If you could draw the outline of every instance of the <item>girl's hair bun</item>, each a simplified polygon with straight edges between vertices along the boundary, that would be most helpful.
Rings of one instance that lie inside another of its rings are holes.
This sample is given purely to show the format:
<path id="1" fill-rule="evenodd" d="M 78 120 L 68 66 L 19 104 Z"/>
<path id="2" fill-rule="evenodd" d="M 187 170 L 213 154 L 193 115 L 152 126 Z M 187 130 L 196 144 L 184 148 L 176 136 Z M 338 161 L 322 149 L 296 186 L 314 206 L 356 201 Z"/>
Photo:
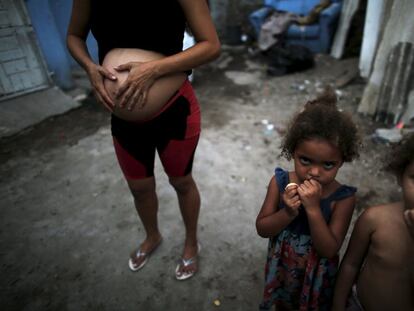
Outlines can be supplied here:
<path id="1" fill-rule="evenodd" d="M 335 92 L 332 87 L 328 86 L 326 86 L 321 94 L 320 94 L 313 100 L 307 102 L 305 106 L 305 109 L 313 106 L 320 105 L 328 107 L 335 109 L 337 108 L 336 103 L 337 105 L 337 97 Z"/>

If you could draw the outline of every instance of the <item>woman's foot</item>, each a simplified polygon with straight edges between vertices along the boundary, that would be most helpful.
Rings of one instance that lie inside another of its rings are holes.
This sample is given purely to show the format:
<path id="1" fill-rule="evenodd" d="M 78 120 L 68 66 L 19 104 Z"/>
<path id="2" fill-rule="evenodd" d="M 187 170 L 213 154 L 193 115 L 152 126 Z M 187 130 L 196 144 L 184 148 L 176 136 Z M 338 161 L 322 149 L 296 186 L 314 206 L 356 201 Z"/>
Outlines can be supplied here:
<path id="1" fill-rule="evenodd" d="M 185 246 L 184 250 L 183 255 L 179 260 L 175 271 L 175 275 L 177 280 L 185 280 L 192 277 L 198 270 L 198 255 L 201 249 L 200 244 L 196 244 L 196 246 Z"/>
<path id="2" fill-rule="evenodd" d="M 139 248 L 133 251 L 130 256 L 128 264 L 130 269 L 133 271 L 137 271 L 144 267 L 147 262 L 149 257 L 154 250 L 159 246 L 162 240 L 162 238 L 160 234 L 159 236 L 158 236 L 154 238 L 148 238 L 141 244 Z"/>

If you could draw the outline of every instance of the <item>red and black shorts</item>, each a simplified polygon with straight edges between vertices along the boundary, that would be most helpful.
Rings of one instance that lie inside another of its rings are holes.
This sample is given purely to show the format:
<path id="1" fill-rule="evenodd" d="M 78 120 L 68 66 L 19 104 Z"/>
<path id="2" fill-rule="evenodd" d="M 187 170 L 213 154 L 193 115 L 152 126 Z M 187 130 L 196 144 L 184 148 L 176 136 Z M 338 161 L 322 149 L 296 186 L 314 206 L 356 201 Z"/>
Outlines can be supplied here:
<path id="1" fill-rule="evenodd" d="M 201 128 L 200 108 L 192 87 L 190 82 L 186 80 L 178 91 L 168 102 L 156 117 L 146 122 L 131 122 L 123 120 L 112 115 L 111 126 L 115 149 L 119 164 L 124 174 L 127 179 L 140 179 L 152 176 L 154 175 L 154 170 L 155 152 L 157 151 L 165 171 L 169 177 L 178 177 L 187 175 L 191 172 L 193 160 L 199 137 Z"/>

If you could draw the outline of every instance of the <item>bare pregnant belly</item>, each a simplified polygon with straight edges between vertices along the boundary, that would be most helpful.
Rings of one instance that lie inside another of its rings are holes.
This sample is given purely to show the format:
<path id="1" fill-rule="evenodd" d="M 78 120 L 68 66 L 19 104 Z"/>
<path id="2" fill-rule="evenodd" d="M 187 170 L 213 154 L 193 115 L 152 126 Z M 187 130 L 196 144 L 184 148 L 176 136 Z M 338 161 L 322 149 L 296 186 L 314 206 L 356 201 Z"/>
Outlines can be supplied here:
<path id="1" fill-rule="evenodd" d="M 113 68 L 119 65 L 134 61 L 141 62 L 145 62 L 166 57 L 161 54 L 155 52 L 137 49 L 112 49 L 105 57 L 102 65 L 117 77 L 116 82 L 105 78 L 104 84 L 108 93 L 116 105 L 113 112 L 119 118 L 129 121 L 143 121 L 153 118 L 163 107 L 174 94 L 181 86 L 188 76 L 184 73 L 177 73 L 162 77 L 156 80 L 149 90 L 145 105 L 142 109 L 136 104 L 132 110 L 128 110 L 126 107 L 122 108 L 119 107 L 117 99 L 115 95 L 122 84 L 128 77 L 128 71 L 120 72 L 116 72 Z"/>

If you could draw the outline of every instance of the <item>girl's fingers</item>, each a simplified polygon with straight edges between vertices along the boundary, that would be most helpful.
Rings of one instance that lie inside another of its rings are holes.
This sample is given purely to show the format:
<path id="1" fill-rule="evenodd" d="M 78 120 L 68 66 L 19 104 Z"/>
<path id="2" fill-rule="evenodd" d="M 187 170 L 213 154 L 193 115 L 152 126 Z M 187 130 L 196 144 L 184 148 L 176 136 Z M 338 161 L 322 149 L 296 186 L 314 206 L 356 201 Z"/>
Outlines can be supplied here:
<path id="1" fill-rule="evenodd" d="M 291 187 L 289 187 L 285 192 L 285 193 L 288 199 L 289 198 L 293 198 L 296 194 L 297 196 L 297 188 Z"/>

